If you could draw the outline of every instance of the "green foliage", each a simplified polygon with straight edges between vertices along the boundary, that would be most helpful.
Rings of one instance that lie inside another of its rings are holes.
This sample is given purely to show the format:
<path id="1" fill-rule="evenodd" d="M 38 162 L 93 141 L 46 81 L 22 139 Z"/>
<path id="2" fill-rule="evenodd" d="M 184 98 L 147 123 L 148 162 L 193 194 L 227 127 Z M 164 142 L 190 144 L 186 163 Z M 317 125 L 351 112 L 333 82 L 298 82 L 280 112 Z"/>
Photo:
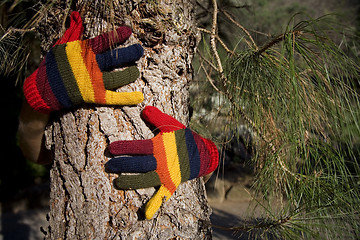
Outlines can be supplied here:
<path id="1" fill-rule="evenodd" d="M 245 230 L 257 238 L 294 239 L 317 239 L 336 238 L 357 239 L 359 235 L 359 165 L 358 161 L 360 141 L 360 104 L 359 87 L 360 61 L 351 50 L 357 47 L 351 32 L 345 31 L 345 27 L 335 23 L 336 17 L 332 15 L 312 19 L 305 15 L 297 14 L 292 18 L 282 33 L 263 42 L 251 44 L 252 36 L 244 30 L 232 53 L 219 55 L 224 66 L 223 77 L 216 69 L 216 62 L 205 40 L 200 55 L 201 70 L 208 72 L 203 76 L 209 80 L 203 86 L 213 87 L 210 95 L 213 100 L 217 95 L 220 100 L 214 107 L 222 110 L 208 124 L 227 127 L 217 131 L 237 133 L 238 126 L 245 124 L 252 129 L 257 155 L 252 159 L 256 172 L 256 179 L 253 183 L 255 206 L 264 208 L 267 215 L 255 223 L 248 223 L 232 230 Z"/>

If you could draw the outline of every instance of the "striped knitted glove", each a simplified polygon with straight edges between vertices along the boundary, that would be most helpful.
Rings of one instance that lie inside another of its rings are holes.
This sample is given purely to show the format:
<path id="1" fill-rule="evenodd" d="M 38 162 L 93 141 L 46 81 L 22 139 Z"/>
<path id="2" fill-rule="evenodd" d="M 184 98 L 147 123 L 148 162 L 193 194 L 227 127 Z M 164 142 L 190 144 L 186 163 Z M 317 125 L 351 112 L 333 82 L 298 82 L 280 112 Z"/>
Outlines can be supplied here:
<path id="1" fill-rule="evenodd" d="M 120 93 L 108 90 L 120 87 L 135 81 L 139 77 L 139 72 L 136 66 L 129 67 L 122 71 L 108 72 L 106 70 L 137 61 L 143 54 L 143 48 L 138 44 L 133 45 L 126 48 L 116 49 L 107 51 L 112 44 L 122 43 L 128 39 L 132 32 L 130 28 L 126 26 L 122 26 L 111 32 L 105 33 L 94 38 L 85 40 L 80 40 L 83 32 L 83 25 L 79 12 L 72 12 L 70 26 L 62 37 L 50 50 L 45 57 L 36 71 L 25 80 L 23 88 L 24 94 L 30 106 L 36 111 L 47 114 L 53 111 L 70 108 L 81 103 L 93 103 L 105 105 L 131 105 L 140 103 L 144 100 L 142 92 Z"/>
<path id="2" fill-rule="evenodd" d="M 112 173 L 143 173 L 135 175 L 120 175 L 114 181 L 115 188 L 122 190 L 131 189 L 137 189 L 160 186 L 160 188 L 147 204 L 145 210 L 146 218 L 150 220 L 160 207 L 165 196 L 167 200 L 171 197 L 181 182 L 200 177 L 208 174 L 214 171 L 218 165 L 218 151 L 214 143 L 207 139 L 203 138 L 170 116 L 163 113 L 155 107 L 148 106 L 142 112 L 142 116 L 144 120 L 160 130 L 160 133 L 153 138 L 148 140 L 118 141 L 111 143 L 109 147 L 110 152 L 115 155 L 132 155 L 114 158 L 107 162 L 105 166 L 106 171 Z"/>

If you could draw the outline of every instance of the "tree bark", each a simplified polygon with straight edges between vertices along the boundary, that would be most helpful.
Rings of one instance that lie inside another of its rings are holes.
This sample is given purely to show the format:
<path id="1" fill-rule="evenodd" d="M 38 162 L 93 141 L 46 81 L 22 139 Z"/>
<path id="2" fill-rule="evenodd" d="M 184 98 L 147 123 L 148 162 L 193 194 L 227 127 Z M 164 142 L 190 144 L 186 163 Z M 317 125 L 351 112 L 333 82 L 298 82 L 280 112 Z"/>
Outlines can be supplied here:
<path id="1" fill-rule="evenodd" d="M 189 124 L 189 87 L 193 72 L 191 65 L 197 42 L 197 34 L 194 16 L 194 1 L 190 0 L 173 1 L 169 0 L 149 1 L 95 1 L 73 1 L 71 8 L 80 12 L 85 24 L 85 37 L 92 37 L 109 30 L 109 19 L 117 26 L 124 24 L 129 25 L 133 28 L 133 36 L 127 41 L 126 46 L 140 41 L 145 49 L 144 57 L 137 63 L 141 76 L 136 82 L 117 91 L 142 91 L 145 98 L 144 103 L 130 107 L 83 106 L 71 111 L 54 114 L 46 132 L 46 146 L 53 148 L 54 162 L 51 171 L 51 194 L 49 220 L 49 226 L 46 239 L 211 239 L 210 215 L 211 210 L 207 202 L 205 189 L 202 180 L 198 179 L 181 184 L 176 192 L 162 207 L 152 220 L 144 220 L 144 206 L 157 189 L 145 189 L 129 191 L 121 191 L 114 189 L 112 182 L 116 175 L 104 173 L 104 165 L 111 157 L 106 148 L 110 142 L 118 140 L 147 139 L 154 136 L 139 116 L 144 106 L 151 105 L 174 117 L 185 125 Z M 40 26 L 39 31 L 43 39 L 43 48 L 48 49 L 56 37 L 52 33 L 63 26 L 67 4 L 57 2 L 49 12 Z"/>

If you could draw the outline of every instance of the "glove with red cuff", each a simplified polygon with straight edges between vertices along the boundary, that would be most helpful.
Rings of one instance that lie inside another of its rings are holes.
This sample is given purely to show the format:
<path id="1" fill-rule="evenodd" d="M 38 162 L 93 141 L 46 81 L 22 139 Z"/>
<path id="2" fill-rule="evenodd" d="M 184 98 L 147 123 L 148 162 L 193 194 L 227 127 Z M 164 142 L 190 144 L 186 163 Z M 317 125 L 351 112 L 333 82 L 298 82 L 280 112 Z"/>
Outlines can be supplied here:
<path id="1" fill-rule="evenodd" d="M 189 129 L 172 117 L 163 113 L 155 107 L 149 106 L 142 111 L 142 116 L 145 121 L 160 130 L 160 133 L 153 138 L 145 140 L 123 141 L 117 141 L 110 144 L 109 149 L 113 155 L 128 155 L 114 158 L 107 162 L 105 166 L 107 172 L 120 174 L 114 181 L 115 187 L 120 190 L 148 188 L 151 187 L 160 186 L 159 190 L 150 200 L 147 204 L 145 212 L 147 219 L 151 219 L 160 207 L 164 198 L 169 199 L 178 187 L 180 183 L 209 174 L 217 168 L 219 157 L 217 148 L 213 142 L 202 137 Z M 135 175 L 125 175 L 121 173 L 140 173 Z"/>
<path id="2" fill-rule="evenodd" d="M 136 66 L 129 67 L 122 71 L 108 72 L 107 70 L 126 64 L 134 62 L 140 59 L 144 51 L 141 45 L 137 44 L 124 48 L 108 50 L 112 45 L 125 42 L 132 33 L 132 29 L 126 26 L 122 26 L 111 32 L 105 33 L 91 39 L 84 40 L 80 40 L 83 33 L 83 24 L 79 13 L 74 11 L 71 15 L 71 21 L 70 26 L 62 37 L 48 52 L 36 71 L 25 80 L 23 88 L 25 97 L 30 106 L 36 111 L 47 114 L 53 111 L 70 108 L 83 103 L 92 103 L 104 105 L 133 105 L 143 102 L 143 95 L 141 92 L 121 93 L 109 90 L 117 88 L 135 81 L 139 76 L 139 72 Z"/>

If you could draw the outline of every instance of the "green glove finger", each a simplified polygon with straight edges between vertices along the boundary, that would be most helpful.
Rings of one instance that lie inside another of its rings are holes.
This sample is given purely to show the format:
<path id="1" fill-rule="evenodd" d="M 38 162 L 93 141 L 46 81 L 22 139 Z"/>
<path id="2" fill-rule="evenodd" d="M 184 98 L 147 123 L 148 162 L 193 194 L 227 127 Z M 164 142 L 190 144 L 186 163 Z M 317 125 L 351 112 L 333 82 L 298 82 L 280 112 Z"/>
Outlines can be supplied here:
<path id="1" fill-rule="evenodd" d="M 125 70 L 113 72 L 103 72 L 103 78 L 105 89 L 113 89 L 118 88 L 133 82 L 137 79 L 140 75 L 138 68 L 134 66 L 132 66 L 125 69 Z"/>
<path id="2" fill-rule="evenodd" d="M 129 175 L 119 175 L 113 182 L 114 185 L 116 189 L 120 190 L 139 189 L 148 188 L 162 185 L 160 179 L 158 175 L 155 171 L 151 171 L 143 174 Z"/>

